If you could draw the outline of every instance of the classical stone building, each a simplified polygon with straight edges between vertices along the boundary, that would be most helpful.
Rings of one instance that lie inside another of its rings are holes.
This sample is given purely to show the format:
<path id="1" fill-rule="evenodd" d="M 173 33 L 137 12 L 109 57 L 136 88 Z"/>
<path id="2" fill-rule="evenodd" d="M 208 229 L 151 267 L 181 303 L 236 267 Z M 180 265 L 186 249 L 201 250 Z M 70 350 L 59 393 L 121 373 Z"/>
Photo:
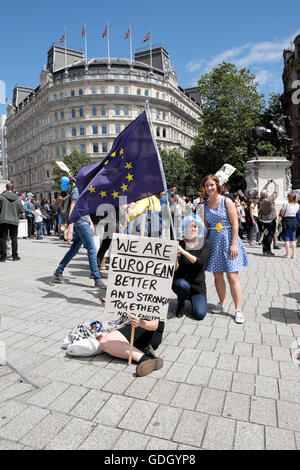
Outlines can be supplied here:
<path id="1" fill-rule="evenodd" d="M 12 105 L 8 105 L 7 131 L 9 178 L 13 180 L 18 191 L 29 191 L 45 198 L 54 197 L 51 161 L 60 159 L 74 149 L 85 152 L 98 162 L 108 153 L 116 136 L 144 110 L 145 102 L 149 101 L 151 117 L 158 146 L 163 149 L 168 150 L 175 148 L 183 152 L 190 148 L 197 131 L 200 116 L 199 97 L 194 89 L 184 90 L 178 84 L 176 72 L 170 64 L 169 54 L 164 47 L 160 46 L 152 50 L 152 69 L 150 65 L 149 50 L 138 51 L 135 55 L 135 60 L 99 58 L 85 60 L 82 52 L 64 48 L 53 45 L 48 52 L 48 62 L 41 72 L 39 85 L 36 89 L 20 86 L 15 86 Z"/>
<path id="2" fill-rule="evenodd" d="M 294 161 L 292 169 L 292 184 L 294 189 L 300 188 L 300 34 L 294 40 L 294 47 L 289 50 L 284 50 L 283 54 L 284 62 L 283 80 L 284 88 L 284 92 L 282 96 L 282 101 L 285 109 L 292 121 L 292 134 L 294 150 Z"/>

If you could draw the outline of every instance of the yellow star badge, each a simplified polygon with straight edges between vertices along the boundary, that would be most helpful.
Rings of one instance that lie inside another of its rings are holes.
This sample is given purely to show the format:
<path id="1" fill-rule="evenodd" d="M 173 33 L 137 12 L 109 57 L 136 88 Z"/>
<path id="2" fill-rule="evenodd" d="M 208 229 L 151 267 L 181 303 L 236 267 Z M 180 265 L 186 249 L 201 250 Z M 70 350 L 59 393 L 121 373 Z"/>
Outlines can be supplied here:
<path id="1" fill-rule="evenodd" d="M 95 187 L 91 186 L 88 190 L 89 190 L 91 194 L 94 193 L 95 193 Z"/>
<path id="2" fill-rule="evenodd" d="M 121 187 L 121 188 L 123 192 L 127 191 L 128 185 L 123 184 Z"/>
<path id="3" fill-rule="evenodd" d="M 133 167 L 132 168 L 132 164 L 133 163 L 129 162 L 127 164 L 126 162 L 125 168 L 128 169 L 132 169 Z"/>
<path id="4" fill-rule="evenodd" d="M 223 228 L 222 224 L 219 222 L 218 222 L 215 227 L 216 231 L 219 233 Z"/>
<path id="5" fill-rule="evenodd" d="M 105 191 L 101 191 L 99 194 L 102 198 L 105 197 L 107 197 L 107 192 Z"/>
<path id="6" fill-rule="evenodd" d="M 114 191 L 111 195 L 115 198 L 113 199 L 120 197 L 118 195 L 119 193 L 114 190 Z"/>
<path id="7" fill-rule="evenodd" d="M 127 173 L 129 174 L 125 177 L 128 179 L 128 183 L 130 181 L 133 181 L 133 174 L 131 174 Z"/>

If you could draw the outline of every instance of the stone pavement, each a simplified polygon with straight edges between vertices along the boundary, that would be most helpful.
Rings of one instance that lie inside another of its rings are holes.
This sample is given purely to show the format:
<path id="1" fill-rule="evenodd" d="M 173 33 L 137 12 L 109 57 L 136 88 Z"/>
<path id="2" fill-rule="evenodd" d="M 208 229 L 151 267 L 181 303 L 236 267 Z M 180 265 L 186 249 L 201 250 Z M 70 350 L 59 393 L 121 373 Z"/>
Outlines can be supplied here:
<path id="1" fill-rule="evenodd" d="M 64 272 L 71 279 L 68 285 L 51 285 L 50 277 L 66 250 L 66 244 L 53 237 L 42 240 L 19 240 L 20 262 L 8 261 L 0 265 L 0 311 L 1 315 L 0 352 L 6 349 L 7 363 L 0 367 L 0 449 L 161 449 L 180 450 L 203 449 L 300 449 L 300 380 L 299 365 L 293 357 L 297 348 L 296 337 L 300 338 L 300 262 L 283 259 L 284 249 L 277 251 L 274 259 L 261 257 L 261 248 L 247 248 L 252 266 L 243 270 L 240 276 L 243 287 L 243 309 L 246 319 L 245 325 L 236 325 L 233 320 L 233 305 L 229 304 L 229 313 L 221 315 L 208 314 L 201 323 L 186 316 L 180 319 L 173 316 L 177 303 L 172 299 L 170 306 L 170 317 L 159 353 L 165 361 L 162 369 L 142 378 L 135 377 L 135 366 L 103 354 L 93 358 L 69 358 L 61 348 L 63 339 L 78 322 L 94 319 L 105 319 L 89 274 L 86 252 L 82 250 Z M 209 307 L 217 301 L 212 275 L 207 274 Z M 300 249 L 296 251 L 300 261 Z"/>

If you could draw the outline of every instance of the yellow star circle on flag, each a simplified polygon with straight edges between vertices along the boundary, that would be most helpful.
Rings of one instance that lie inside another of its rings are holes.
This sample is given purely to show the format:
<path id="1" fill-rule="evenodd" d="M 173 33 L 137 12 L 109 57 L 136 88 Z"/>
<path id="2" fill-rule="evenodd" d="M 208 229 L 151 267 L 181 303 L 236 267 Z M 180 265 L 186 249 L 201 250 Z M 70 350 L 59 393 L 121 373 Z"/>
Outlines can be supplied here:
<path id="1" fill-rule="evenodd" d="M 111 195 L 115 198 L 113 199 L 120 197 L 118 195 L 119 193 L 114 190 L 114 191 Z"/>
<path id="2" fill-rule="evenodd" d="M 128 173 L 129 174 L 125 177 L 128 179 L 128 183 L 130 181 L 133 181 L 133 175 Z"/>
<path id="3" fill-rule="evenodd" d="M 116 157 L 116 152 L 113 152 L 111 155 L 111 157 L 114 157 L 112 158 Z"/>
<path id="4" fill-rule="evenodd" d="M 132 166 L 132 163 L 131 162 L 127 162 L 125 166 L 127 170 L 128 169 L 134 168 Z"/>
<path id="5" fill-rule="evenodd" d="M 127 191 L 128 185 L 123 184 L 121 187 L 121 188 L 123 191 L 123 192 Z"/>
<path id="6" fill-rule="evenodd" d="M 107 196 L 107 192 L 105 191 L 101 191 L 99 194 L 102 198 Z"/>
<path id="7" fill-rule="evenodd" d="M 89 189 L 89 190 L 91 194 L 94 193 L 95 193 L 95 187 L 91 186 Z"/>
<path id="8" fill-rule="evenodd" d="M 123 155 L 124 151 L 123 147 L 122 149 L 121 147 L 119 154 L 119 155 Z"/>

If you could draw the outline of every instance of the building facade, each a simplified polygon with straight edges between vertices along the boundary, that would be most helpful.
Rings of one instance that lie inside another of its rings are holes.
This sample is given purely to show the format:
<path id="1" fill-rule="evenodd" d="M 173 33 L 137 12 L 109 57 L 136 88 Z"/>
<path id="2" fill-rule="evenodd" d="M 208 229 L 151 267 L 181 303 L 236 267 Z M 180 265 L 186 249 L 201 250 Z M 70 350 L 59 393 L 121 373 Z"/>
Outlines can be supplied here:
<path id="1" fill-rule="evenodd" d="M 6 119 L 6 115 L 2 114 L 1 116 L 0 114 L 0 180 L 7 180 L 8 175 L 7 160 L 6 138 L 6 124 L 5 126 Z"/>
<path id="2" fill-rule="evenodd" d="M 148 101 L 157 144 L 161 149 L 168 150 L 175 148 L 183 152 L 191 147 L 199 125 L 200 107 L 194 90 L 187 92 L 179 86 L 175 70 L 171 67 L 168 52 L 161 46 L 152 50 L 152 69 L 149 64 L 149 51 L 140 51 L 135 54 L 135 60 L 101 58 L 85 60 L 82 52 L 64 48 L 53 45 L 48 52 L 48 61 L 40 75 L 40 85 L 35 89 L 17 86 L 14 90 L 13 103 L 8 105 L 7 130 L 7 149 L 9 169 L 9 177 L 15 184 L 16 190 L 34 192 L 38 197 L 49 198 L 54 197 L 51 161 L 62 159 L 63 155 L 68 154 L 74 149 L 86 153 L 96 161 L 101 160 L 110 151 L 113 141 L 122 130 L 144 110 L 145 102 Z"/>
<path id="3" fill-rule="evenodd" d="M 284 108 L 290 117 L 292 122 L 292 133 L 294 152 L 294 160 L 292 168 L 292 187 L 296 189 L 300 188 L 300 34 L 294 40 L 294 47 L 290 50 L 284 50 L 283 54 L 284 62 L 284 69 L 282 78 L 284 87 L 284 92 L 282 96 L 282 101 Z"/>

